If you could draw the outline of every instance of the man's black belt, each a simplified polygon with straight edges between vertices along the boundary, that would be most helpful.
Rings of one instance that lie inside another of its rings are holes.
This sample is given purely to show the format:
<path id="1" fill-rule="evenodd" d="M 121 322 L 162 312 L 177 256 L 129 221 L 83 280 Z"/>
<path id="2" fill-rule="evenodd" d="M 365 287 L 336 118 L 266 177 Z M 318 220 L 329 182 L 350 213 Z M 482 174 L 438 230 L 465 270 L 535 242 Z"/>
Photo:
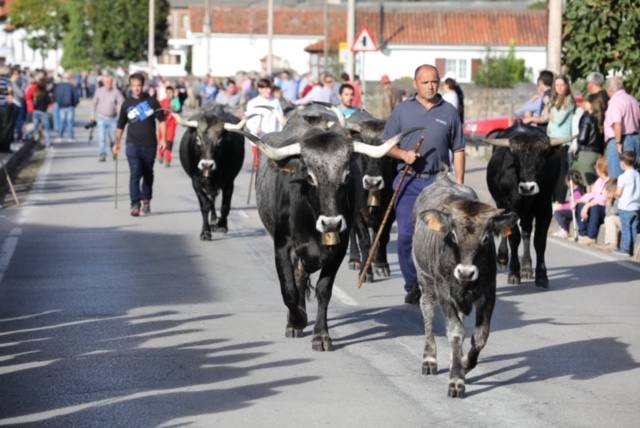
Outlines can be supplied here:
<path id="1" fill-rule="evenodd" d="M 418 178 L 428 178 L 433 176 L 437 174 L 437 172 L 416 172 L 412 170 L 409 170 L 408 174 L 411 175 L 412 175 Z"/>

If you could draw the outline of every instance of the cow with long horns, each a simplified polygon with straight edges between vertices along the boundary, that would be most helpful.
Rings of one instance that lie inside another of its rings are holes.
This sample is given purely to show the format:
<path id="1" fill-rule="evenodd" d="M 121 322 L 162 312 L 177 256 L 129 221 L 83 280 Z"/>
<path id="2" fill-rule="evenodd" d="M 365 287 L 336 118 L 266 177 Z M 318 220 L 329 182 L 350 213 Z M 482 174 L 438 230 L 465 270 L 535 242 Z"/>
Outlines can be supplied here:
<path id="1" fill-rule="evenodd" d="M 346 252 L 354 209 L 353 184 L 351 176 L 352 154 L 359 153 L 374 157 L 382 157 L 400 140 L 402 135 L 395 136 L 379 146 L 372 146 L 358 142 L 351 142 L 342 128 L 334 124 L 324 123 L 323 127 L 300 123 L 290 119 L 284 130 L 279 133 L 268 134 L 261 139 L 253 138 L 264 155 L 257 174 L 256 193 L 258 212 L 264 225 L 274 242 L 275 259 L 283 300 L 288 309 L 287 323 L 285 333 L 286 337 L 301 337 L 308 320 L 305 299 L 310 287 L 309 274 L 320 271 L 316 287 L 318 306 L 311 347 L 318 351 L 332 351 L 332 343 L 327 324 L 327 311 L 335 276 Z"/>
<path id="2" fill-rule="evenodd" d="M 234 181 L 242 166 L 244 158 L 244 133 L 242 129 L 246 120 L 239 121 L 239 119 L 225 111 L 222 107 L 217 106 L 211 109 L 205 110 L 188 120 L 184 120 L 178 115 L 174 114 L 179 124 L 188 128 L 182 138 L 180 148 L 180 160 L 184 170 L 191 179 L 193 188 L 198 199 L 202 216 L 202 227 L 200 235 L 200 240 L 212 240 L 212 230 L 226 233 L 228 229 L 227 219 L 229 214 L 234 187 Z M 221 190 L 222 194 L 220 217 L 216 214 L 215 201 L 216 197 Z"/>
<path id="3" fill-rule="evenodd" d="M 510 259 L 506 239 L 502 238 L 498 251 L 498 264 L 503 267 L 509 266 L 508 283 L 517 284 L 523 279 L 534 279 L 530 249 L 530 241 L 535 219 L 534 247 L 536 252 L 535 286 L 547 288 L 549 283 L 545 261 L 545 254 L 548 229 L 552 218 L 552 194 L 559 178 L 561 156 L 560 145 L 569 142 L 571 138 L 550 138 L 539 128 L 527 125 L 519 121 L 494 138 L 483 141 L 496 147 L 487 167 L 487 181 L 489 190 L 498 207 L 517 213 L 520 219 L 520 228 L 514 228 L 513 233 L 508 237 L 511 254 Z M 521 264 L 518 258 L 518 247 L 522 238 L 524 248 Z"/>

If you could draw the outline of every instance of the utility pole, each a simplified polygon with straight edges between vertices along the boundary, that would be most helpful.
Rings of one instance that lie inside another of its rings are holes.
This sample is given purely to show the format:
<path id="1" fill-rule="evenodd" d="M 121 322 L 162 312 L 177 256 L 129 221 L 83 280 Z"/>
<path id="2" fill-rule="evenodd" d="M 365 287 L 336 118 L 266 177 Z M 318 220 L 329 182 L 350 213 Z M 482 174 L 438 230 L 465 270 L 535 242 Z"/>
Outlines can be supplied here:
<path id="1" fill-rule="evenodd" d="M 267 64 L 266 63 L 267 74 L 270 79 L 273 69 L 273 36 L 274 28 L 273 30 L 274 22 L 273 24 L 274 16 L 273 18 L 274 11 L 274 7 L 273 0 L 268 0 L 268 35 L 267 33 L 268 41 Z"/>
<path id="2" fill-rule="evenodd" d="M 548 5 L 548 14 L 549 18 L 548 25 L 548 35 L 547 58 L 547 68 L 558 75 L 561 71 L 561 54 L 562 32 L 562 0 L 549 0 Z"/>
<path id="3" fill-rule="evenodd" d="M 154 62 L 155 40 L 155 19 L 154 15 L 155 9 L 155 0 L 149 0 L 149 13 L 148 40 L 148 57 L 149 75 L 151 76 L 154 71 Z"/>
<path id="4" fill-rule="evenodd" d="M 355 79 L 354 58 L 354 53 L 350 50 L 354 42 L 355 24 L 355 0 L 348 0 L 347 11 L 347 38 L 346 36 L 347 44 L 347 68 L 346 72 L 349 74 L 351 79 Z"/>
<path id="5" fill-rule="evenodd" d="M 210 35 L 211 31 L 210 16 L 210 0 L 205 0 L 205 14 L 203 22 L 203 31 L 205 35 L 206 57 L 206 70 L 205 74 L 207 75 L 211 72 L 210 59 Z"/>
<path id="6" fill-rule="evenodd" d="M 327 67 L 329 44 L 329 39 L 328 35 L 329 33 L 328 10 L 328 0 L 325 0 L 323 7 L 323 19 L 324 29 L 323 52 L 323 72 L 327 72 Z"/>

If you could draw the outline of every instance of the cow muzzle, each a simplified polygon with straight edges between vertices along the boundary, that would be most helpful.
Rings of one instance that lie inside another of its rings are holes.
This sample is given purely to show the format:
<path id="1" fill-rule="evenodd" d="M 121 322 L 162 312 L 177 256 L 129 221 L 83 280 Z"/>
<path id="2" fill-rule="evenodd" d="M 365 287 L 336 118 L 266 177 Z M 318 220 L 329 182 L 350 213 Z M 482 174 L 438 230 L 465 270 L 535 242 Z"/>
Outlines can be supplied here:
<path id="1" fill-rule="evenodd" d="M 539 193 L 539 187 L 537 183 L 533 181 L 529 181 L 531 182 L 520 182 L 518 186 L 518 193 L 524 196 L 530 196 L 535 195 Z"/>
<path id="2" fill-rule="evenodd" d="M 212 159 L 209 160 L 205 159 L 201 159 L 198 164 L 197 166 L 199 170 L 203 171 L 203 175 L 208 178 L 209 173 L 216 168 L 216 164 L 214 160 Z"/>
<path id="3" fill-rule="evenodd" d="M 340 238 L 339 233 L 346 230 L 347 226 L 345 219 L 342 215 L 334 216 L 331 217 L 320 215 L 316 223 L 316 230 L 321 233 L 321 240 L 323 245 L 328 246 L 333 246 L 340 243 Z"/>
<path id="4" fill-rule="evenodd" d="M 477 267 L 474 265 L 466 265 L 458 264 L 454 269 L 453 275 L 458 281 L 463 282 L 471 282 L 477 280 L 479 273 Z"/>

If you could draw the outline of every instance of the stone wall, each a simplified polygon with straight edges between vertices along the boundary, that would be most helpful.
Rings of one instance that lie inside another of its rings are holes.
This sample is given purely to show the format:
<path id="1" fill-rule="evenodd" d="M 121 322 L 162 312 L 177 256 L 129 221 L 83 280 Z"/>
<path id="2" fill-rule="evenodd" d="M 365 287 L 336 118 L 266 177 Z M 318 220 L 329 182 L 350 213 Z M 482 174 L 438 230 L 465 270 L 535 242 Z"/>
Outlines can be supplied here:
<path id="1" fill-rule="evenodd" d="M 526 83 L 521 83 L 510 89 L 483 88 L 472 84 L 465 84 L 461 85 L 465 96 L 465 119 L 474 119 L 505 115 L 510 115 L 516 109 L 527 101 L 535 94 L 536 88 L 534 84 Z M 365 100 L 365 108 L 377 117 L 381 117 L 382 103 L 382 86 L 377 82 L 368 82 L 366 86 L 367 93 Z M 393 83 L 392 85 L 405 89 L 409 95 L 414 93 L 413 89 L 411 79 L 401 79 Z"/>

